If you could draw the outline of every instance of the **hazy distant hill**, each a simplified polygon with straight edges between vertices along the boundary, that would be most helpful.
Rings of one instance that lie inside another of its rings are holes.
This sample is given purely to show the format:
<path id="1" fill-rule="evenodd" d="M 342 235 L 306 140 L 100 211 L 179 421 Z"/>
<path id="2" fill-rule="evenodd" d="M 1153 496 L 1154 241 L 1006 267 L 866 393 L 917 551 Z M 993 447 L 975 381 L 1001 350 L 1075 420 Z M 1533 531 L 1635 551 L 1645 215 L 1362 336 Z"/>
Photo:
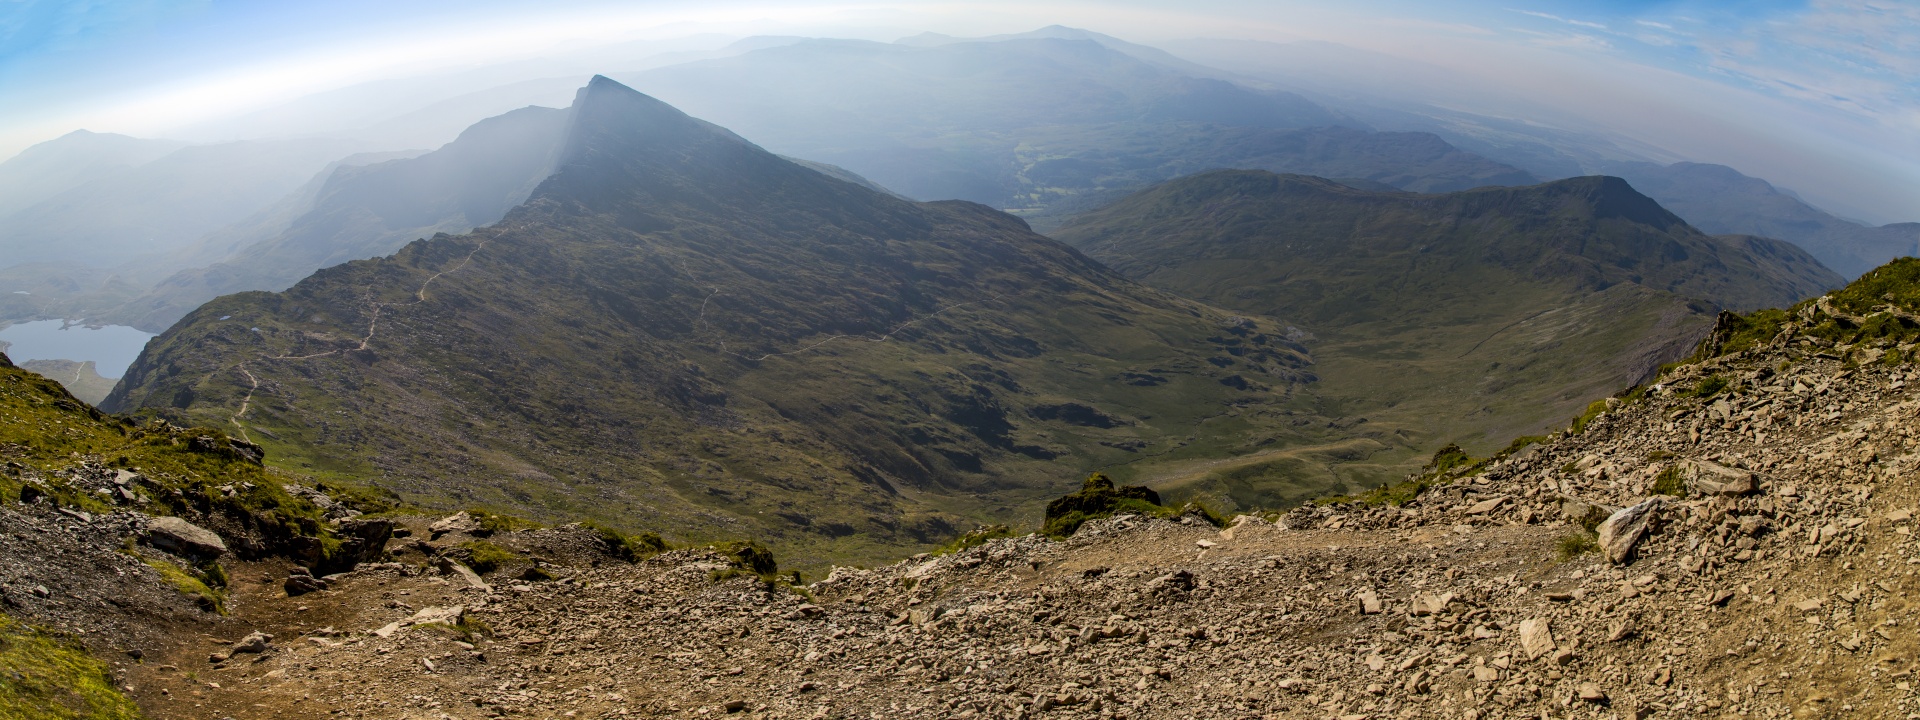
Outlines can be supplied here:
<path id="1" fill-rule="evenodd" d="M 476 124 L 452 143 L 425 155 L 355 167 L 342 167 L 327 175 L 309 210 L 269 236 L 234 240 L 243 244 L 216 264 L 175 273 L 118 314 L 131 325 L 163 329 L 213 297 L 243 290 L 282 290 L 322 267 L 390 254 L 410 241 L 440 232 L 460 233 L 498 221 L 553 171 L 554 155 L 564 134 L 566 111 L 531 106 Z"/>
<path id="2" fill-rule="evenodd" d="M 596 79 L 576 100 L 557 172 L 495 227 L 413 243 L 396 255 L 322 270 L 283 293 L 244 293 L 213 300 L 151 343 L 107 405 L 158 410 L 248 433 L 282 463 L 375 476 L 415 501 L 444 506 L 484 503 L 537 515 L 576 513 L 631 527 L 675 528 L 682 537 L 771 536 L 799 554 L 831 547 L 836 558 L 869 558 L 944 538 L 977 522 L 1023 518 L 1100 466 L 1142 475 L 1150 463 L 1193 462 L 1269 447 L 1363 459 L 1377 445 L 1346 439 L 1325 450 L 1331 423 L 1296 405 L 1311 377 L 1308 354 L 1271 320 L 1239 317 L 1136 285 L 995 210 L 965 202 L 912 203 L 804 168 L 606 79 Z M 1347 479 L 1316 464 L 1262 498 L 1278 504 L 1346 485 Z"/>
<path id="3" fill-rule="evenodd" d="M 334 140 L 257 141 L 185 147 L 143 164 L 115 168 L 0 218 L 0 266 L 36 262 L 72 263 L 109 268 L 143 255 L 155 255 L 183 248 L 210 232 L 243 219 L 289 194 L 328 164 L 358 149 L 354 143 Z"/>
<path id="4" fill-rule="evenodd" d="M 1756 238 L 1715 238 L 1702 234 L 1616 178 L 1585 177 L 1520 188 L 1491 188 L 1435 196 L 1363 191 L 1316 178 L 1227 170 L 1185 178 L 1154 187 L 1076 220 L 1055 235 L 1138 281 L 1225 307 L 1284 317 L 1312 334 L 1323 414 L 1365 416 L 1371 429 L 1429 448 L 1449 440 L 1484 445 L 1565 422 L 1586 402 L 1632 384 L 1660 362 L 1677 358 L 1706 330 L 1719 306 L 1748 309 L 1784 305 L 1840 284 L 1840 278 L 1791 244 Z M 1186 479 L 1204 486 L 1266 481 L 1268 469 L 1255 465 L 1228 477 L 1216 472 Z"/>
<path id="5" fill-rule="evenodd" d="M 182 142 L 135 138 L 123 135 L 78 130 L 53 140 L 38 144 L 0 163 L 0 218 L 83 184 L 118 174 L 160 158 L 184 146 Z"/>
<path id="6" fill-rule="evenodd" d="M 1838 218 L 1775 188 L 1772 184 L 1719 164 L 1679 163 L 1663 166 L 1651 163 L 1619 163 L 1606 166 L 1608 172 L 1619 176 L 1696 226 L 1710 233 L 1745 234 L 1782 239 L 1795 243 L 1847 278 L 1856 277 L 1897 257 L 1920 255 L 1920 223 L 1901 223 L 1872 227 Z"/>

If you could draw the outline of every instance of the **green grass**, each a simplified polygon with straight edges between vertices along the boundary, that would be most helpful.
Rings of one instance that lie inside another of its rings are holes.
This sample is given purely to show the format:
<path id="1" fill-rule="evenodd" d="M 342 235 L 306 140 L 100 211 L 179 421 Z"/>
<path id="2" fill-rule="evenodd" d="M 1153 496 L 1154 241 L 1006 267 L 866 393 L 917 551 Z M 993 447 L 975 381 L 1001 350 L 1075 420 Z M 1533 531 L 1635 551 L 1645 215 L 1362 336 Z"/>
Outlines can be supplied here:
<path id="1" fill-rule="evenodd" d="M 153 558 L 141 554 L 140 559 L 161 575 L 163 581 L 183 594 L 193 598 L 202 609 L 222 615 L 226 614 L 224 589 L 227 577 L 225 571 L 217 562 L 209 564 L 209 570 L 185 569 L 166 560 Z"/>
<path id="2" fill-rule="evenodd" d="M 467 566 L 479 574 L 490 573 L 505 565 L 520 560 L 521 556 L 485 540 L 476 540 L 462 543 L 459 547 L 465 550 L 468 558 Z"/>
<path id="3" fill-rule="evenodd" d="M 1679 466 L 1671 466 L 1662 470 L 1656 477 L 1651 488 L 1653 493 L 1658 494 L 1679 497 L 1684 497 L 1686 493 L 1686 483 Z"/>
<path id="4" fill-rule="evenodd" d="M 1681 396 L 1702 399 L 1710 399 L 1728 387 L 1730 383 L 1726 377 L 1717 374 L 1713 374 L 1701 379 L 1691 388 L 1681 393 Z"/>
<path id="5" fill-rule="evenodd" d="M 933 555 L 948 555 L 985 544 L 995 539 L 1014 537 L 1018 535 L 1011 528 L 1005 525 L 992 525 L 982 527 L 966 533 L 960 536 L 951 542 L 933 551 Z"/>
<path id="6" fill-rule="evenodd" d="M 90 655 L 84 647 L 70 639 L 30 627 L 0 613 L 0 720 L 137 720 L 144 717 L 137 705 L 117 688 L 106 665 Z"/>
<path id="7" fill-rule="evenodd" d="M 1572 421 L 1568 429 L 1569 435 L 1577 435 L 1583 432 L 1587 425 L 1600 415 L 1608 410 L 1609 404 L 1605 398 L 1589 404 L 1583 413 Z"/>
<path id="8" fill-rule="evenodd" d="M 638 562 L 671 548 L 659 534 L 652 532 L 645 532 L 635 535 L 628 535 L 590 520 L 582 523 L 584 527 L 597 534 L 610 554 L 630 563 Z"/>

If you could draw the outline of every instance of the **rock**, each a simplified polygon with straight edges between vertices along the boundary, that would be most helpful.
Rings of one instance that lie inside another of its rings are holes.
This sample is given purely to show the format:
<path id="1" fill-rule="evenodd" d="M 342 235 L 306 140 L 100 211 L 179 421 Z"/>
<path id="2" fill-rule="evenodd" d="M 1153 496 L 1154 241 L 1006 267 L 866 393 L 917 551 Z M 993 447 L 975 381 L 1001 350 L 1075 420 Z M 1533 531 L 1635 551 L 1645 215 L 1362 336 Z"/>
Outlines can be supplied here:
<path id="1" fill-rule="evenodd" d="M 458 625 L 465 621 L 466 609 L 462 606 L 452 606 L 448 607 L 432 606 L 420 610 L 408 618 L 394 622 L 373 631 L 372 634 L 383 638 L 390 637 L 402 629 L 409 627 L 428 624 Z"/>
<path id="2" fill-rule="evenodd" d="M 1196 540 L 1196 545 L 1201 548 L 1205 549 L 1214 547 L 1217 544 L 1213 541 L 1205 539 Z"/>
<path id="3" fill-rule="evenodd" d="M 208 557 L 215 557 L 227 553 L 227 547 L 219 535 L 177 517 L 152 517 L 146 524 L 146 535 L 148 543 L 160 549 L 179 554 Z"/>
<path id="4" fill-rule="evenodd" d="M 241 653 L 251 653 L 258 654 L 266 651 L 272 639 L 272 635 L 259 632 L 253 632 L 234 644 L 228 652 L 229 656 Z"/>
<path id="5" fill-rule="evenodd" d="M 1379 614 L 1384 609 L 1381 601 L 1375 592 L 1368 590 L 1360 592 L 1357 596 L 1360 603 L 1361 612 L 1364 614 Z"/>
<path id="6" fill-rule="evenodd" d="M 1519 627 L 1519 637 L 1522 648 L 1529 660 L 1536 659 L 1555 650 L 1555 644 L 1551 631 L 1550 621 L 1544 618 L 1535 618 L 1523 621 Z"/>
<path id="7" fill-rule="evenodd" d="M 1690 490 L 1705 495 L 1741 496 L 1754 493 L 1757 489 L 1754 472 L 1732 468 L 1705 461 L 1693 460 L 1684 462 Z"/>
<path id="8" fill-rule="evenodd" d="M 437 539 L 443 535 L 456 532 L 468 534 L 474 534 L 481 529 L 480 522 L 467 512 L 463 511 L 441 519 L 429 526 L 429 531 L 433 539 Z"/>
<path id="9" fill-rule="evenodd" d="M 1804 612 L 1811 612 L 1819 610 L 1823 606 L 1823 601 L 1819 598 L 1813 598 L 1793 604 L 1795 609 Z"/>
<path id="10" fill-rule="evenodd" d="M 1573 650 L 1564 648 L 1555 651 L 1550 660 L 1555 666 L 1569 666 L 1576 659 L 1576 655 Z"/>
<path id="11" fill-rule="evenodd" d="M 1616 564 L 1625 564 L 1631 559 L 1634 549 L 1646 533 L 1653 516 L 1665 505 L 1665 498 L 1655 497 L 1613 513 L 1597 528 L 1598 542 L 1610 561 Z"/>
<path id="12" fill-rule="evenodd" d="M 1412 600 L 1410 612 L 1415 616 L 1424 616 L 1437 614 L 1446 611 L 1456 597 L 1451 592 L 1439 595 L 1416 595 Z"/>
<path id="13" fill-rule="evenodd" d="M 1466 510 L 1466 514 L 1471 515 L 1481 515 L 1493 512 L 1499 508 L 1507 502 L 1509 498 L 1505 496 L 1500 496 L 1478 502 Z"/>
<path id="14" fill-rule="evenodd" d="M 1608 696 L 1597 684 L 1590 682 L 1582 682 L 1578 688 L 1578 697 L 1583 701 L 1591 703 L 1604 703 L 1608 700 Z"/>
<path id="15" fill-rule="evenodd" d="M 466 586 L 486 591 L 491 591 L 491 586 L 476 573 L 465 565 L 443 557 L 440 566 L 443 571 L 454 576 Z"/>
<path id="16" fill-rule="evenodd" d="M 1707 599 L 1707 604 L 1711 606 L 1722 606 L 1728 603 L 1734 596 L 1734 592 L 1726 589 L 1721 589 L 1710 593 Z"/>
<path id="17" fill-rule="evenodd" d="M 287 595 L 291 597 L 328 589 L 328 584 L 326 580 L 314 577 L 306 567 L 295 566 L 290 572 L 283 586 Z"/>

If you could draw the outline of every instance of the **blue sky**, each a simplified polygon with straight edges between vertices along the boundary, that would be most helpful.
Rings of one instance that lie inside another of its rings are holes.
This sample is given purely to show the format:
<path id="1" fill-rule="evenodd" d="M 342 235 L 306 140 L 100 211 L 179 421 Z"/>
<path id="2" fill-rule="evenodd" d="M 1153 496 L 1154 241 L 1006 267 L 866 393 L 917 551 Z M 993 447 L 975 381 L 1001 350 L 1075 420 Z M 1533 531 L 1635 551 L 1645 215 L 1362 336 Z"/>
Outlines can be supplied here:
<path id="1" fill-rule="evenodd" d="M 1144 42 L 1197 37 L 1330 41 L 1440 64 L 1510 92 L 1526 94 L 1689 159 L 1725 162 L 1812 194 L 1856 201 L 1847 210 L 1877 220 L 1909 219 L 1920 189 L 1920 0 L 1841 0 L 1722 2 L 1523 0 L 1306 2 L 1283 0 L 948 2 L 586 2 L 503 0 L 441 1 L 0 0 L 0 158 L 75 128 L 162 137 L 203 122 L 354 83 L 561 54 L 586 46 L 705 32 L 736 35 L 780 32 L 887 40 L 927 30 L 959 35 L 1015 32 L 1057 22 Z"/>

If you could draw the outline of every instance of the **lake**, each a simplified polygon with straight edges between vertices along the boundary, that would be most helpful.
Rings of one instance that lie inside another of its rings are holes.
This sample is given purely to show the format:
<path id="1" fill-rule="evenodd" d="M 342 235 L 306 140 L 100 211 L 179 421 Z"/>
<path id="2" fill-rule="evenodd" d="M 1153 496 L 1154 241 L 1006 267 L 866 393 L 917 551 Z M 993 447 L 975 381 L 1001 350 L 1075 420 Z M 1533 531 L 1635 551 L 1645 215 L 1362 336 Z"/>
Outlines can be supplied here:
<path id="1" fill-rule="evenodd" d="M 5 353 L 15 362 L 44 359 L 63 359 L 77 361 L 94 361 L 98 374 L 110 378 L 121 378 L 150 338 L 154 336 L 131 327 L 110 325 L 96 328 L 67 324 L 57 319 L 16 324 L 0 330 L 0 341 L 10 344 Z"/>

